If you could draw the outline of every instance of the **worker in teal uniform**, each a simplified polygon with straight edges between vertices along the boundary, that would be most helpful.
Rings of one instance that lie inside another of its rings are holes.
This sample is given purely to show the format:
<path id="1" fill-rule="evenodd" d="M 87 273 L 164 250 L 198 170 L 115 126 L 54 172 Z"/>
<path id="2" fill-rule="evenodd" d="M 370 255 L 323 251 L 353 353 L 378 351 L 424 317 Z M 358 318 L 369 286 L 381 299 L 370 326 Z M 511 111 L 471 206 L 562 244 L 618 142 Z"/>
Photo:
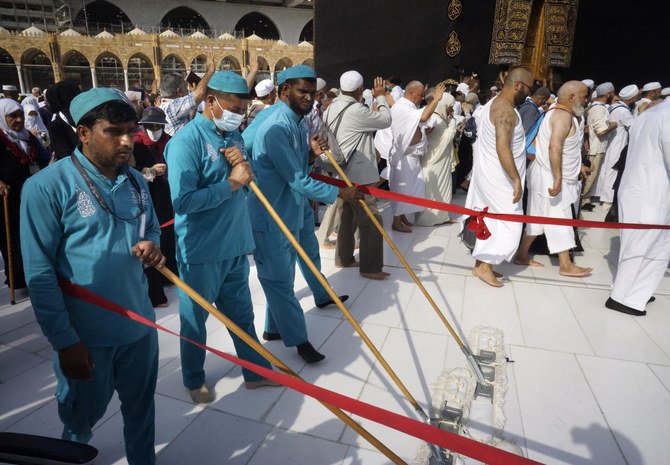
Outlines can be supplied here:
<path id="1" fill-rule="evenodd" d="M 70 110 L 80 142 L 74 153 L 30 177 L 23 188 L 21 207 L 21 239 L 26 277 L 36 319 L 55 351 L 54 362 L 57 384 L 58 413 L 64 425 L 62 439 L 86 443 L 91 439 L 93 427 L 103 416 L 115 389 L 121 402 L 127 460 L 130 465 L 154 464 L 154 399 L 158 362 L 158 346 L 156 330 L 62 293 L 58 283 L 58 279 L 66 279 L 154 321 L 155 317 L 148 295 L 143 266 L 162 266 L 165 260 L 158 247 L 160 232 L 146 182 L 140 173 L 128 167 L 136 124 L 136 112 L 117 90 L 97 88 L 80 94 L 71 101 Z"/>
<path id="2" fill-rule="evenodd" d="M 252 302 L 248 283 L 249 263 L 246 254 L 254 249 L 254 244 L 247 206 L 244 186 L 252 180 L 252 173 L 238 128 L 243 118 L 248 98 L 247 82 L 240 76 L 230 71 L 218 71 L 210 80 L 204 102 L 204 112 L 175 134 L 165 148 L 168 177 L 175 216 L 175 228 L 178 269 L 182 279 L 256 340 Z M 205 382 L 205 351 L 182 340 L 181 355 L 183 382 L 195 403 L 210 403 L 214 399 Z M 187 295 L 180 292 L 181 335 L 204 344 L 207 338 L 205 323 L 209 314 Z M 231 333 L 238 357 L 268 368 L 270 364 L 238 337 Z M 250 389 L 278 384 L 243 369 L 245 386 Z"/>
<path id="3" fill-rule="evenodd" d="M 304 117 L 311 110 L 316 89 L 316 72 L 304 64 L 283 70 L 278 76 L 280 102 L 276 103 L 277 109 L 258 127 L 253 146 L 253 167 L 260 188 L 293 234 L 297 237 L 304 224 L 305 204 L 309 198 L 326 203 L 333 203 L 337 197 L 355 200 L 363 197 L 355 188 L 336 188 L 308 177 L 310 157 L 319 156 L 327 146 L 327 142 L 315 136 L 310 139 Z M 265 332 L 269 339 L 282 339 L 287 347 L 296 347 L 299 355 L 308 363 L 316 363 L 326 358 L 309 343 L 304 315 L 294 292 L 295 263 L 297 254 L 258 198 L 250 193 L 249 206 L 255 243 L 254 257 L 259 279 L 267 299 L 266 323 Z"/>
<path id="4" fill-rule="evenodd" d="M 304 208 L 303 227 L 299 232 L 297 238 L 301 246 L 318 269 L 321 270 L 321 261 L 318 240 L 315 234 L 315 230 L 314 213 L 308 201 L 304 203 Z M 299 255 L 297 258 L 299 267 L 304 278 L 313 295 L 316 307 L 323 309 L 335 303 L 330 297 L 318 279 Z M 257 113 L 251 124 L 242 132 L 242 135 L 247 153 L 251 155 L 253 152 L 253 144 L 256 133 L 261 124 L 280 107 L 275 104 Z M 262 337 L 267 340 L 277 339 L 276 335 L 265 332 Z M 342 302 L 348 301 L 349 295 L 340 295 L 339 297 Z"/>

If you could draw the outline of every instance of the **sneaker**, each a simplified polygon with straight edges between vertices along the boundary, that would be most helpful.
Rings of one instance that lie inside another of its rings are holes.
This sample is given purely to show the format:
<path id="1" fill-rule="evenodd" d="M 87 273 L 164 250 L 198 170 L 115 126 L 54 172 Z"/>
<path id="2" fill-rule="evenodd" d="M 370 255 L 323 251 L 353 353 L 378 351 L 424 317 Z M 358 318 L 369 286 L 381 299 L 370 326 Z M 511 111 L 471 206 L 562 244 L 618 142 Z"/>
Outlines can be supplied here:
<path id="1" fill-rule="evenodd" d="M 193 402 L 197 404 L 202 404 L 211 403 L 214 399 L 213 395 L 212 395 L 207 386 L 204 384 L 200 387 L 195 389 L 189 390 L 189 393 Z"/>
<path id="2" fill-rule="evenodd" d="M 253 390 L 263 387 L 278 387 L 282 385 L 271 380 L 266 378 L 261 379 L 256 381 L 245 381 L 244 384 L 246 389 Z"/>
<path id="3" fill-rule="evenodd" d="M 611 297 L 606 300 L 605 306 L 610 309 L 627 314 L 635 316 L 643 316 L 647 314 L 646 310 L 642 310 L 642 311 L 629 307 L 614 300 Z"/>
<path id="4" fill-rule="evenodd" d="M 263 331 L 262 338 L 267 341 L 280 340 L 282 339 L 281 335 L 278 333 L 271 333 Z"/>
<path id="5" fill-rule="evenodd" d="M 309 341 L 304 343 L 297 345 L 297 349 L 298 353 L 302 358 L 305 362 L 310 364 L 317 363 L 325 359 L 325 356 L 317 351 L 311 344 Z"/>
<path id="6" fill-rule="evenodd" d="M 335 304 L 335 302 L 331 299 L 327 301 L 322 303 L 317 303 L 316 306 L 317 308 L 322 309 L 328 306 Z M 349 297 L 348 295 L 343 295 L 339 296 L 339 298 L 342 303 L 343 303 L 347 301 Z"/>

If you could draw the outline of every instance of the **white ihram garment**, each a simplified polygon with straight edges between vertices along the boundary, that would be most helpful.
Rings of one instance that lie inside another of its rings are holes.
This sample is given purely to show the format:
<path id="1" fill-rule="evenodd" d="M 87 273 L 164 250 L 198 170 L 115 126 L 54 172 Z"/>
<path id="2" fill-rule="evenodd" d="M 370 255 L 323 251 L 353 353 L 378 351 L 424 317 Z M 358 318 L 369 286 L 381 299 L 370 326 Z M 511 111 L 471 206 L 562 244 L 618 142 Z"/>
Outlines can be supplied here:
<path id="1" fill-rule="evenodd" d="M 628 106 L 624 102 L 619 102 L 613 105 L 610 111 L 610 121 L 615 121 L 618 125 L 616 129 L 611 132 L 605 156 L 601 166 L 599 177 L 597 184 L 596 196 L 603 202 L 612 203 L 614 199 L 614 192 L 613 185 L 616 180 L 618 171 L 612 168 L 618 161 L 622 151 L 628 142 L 628 132 L 630 127 L 635 120 Z"/>
<path id="2" fill-rule="evenodd" d="M 620 218 L 622 222 L 656 224 L 670 224 L 670 100 L 643 112 L 636 120 L 630 131 L 630 138 L 625 170 L 620 184 L 618 196 Z M 667 268 L 670 257 L 670 230 L 621 230 L 621 243 L 618 268 L 611 295 L 612 299 L 629 307 L 642 311 L 657 288 Z"/>
<path id="3" fill-rule="evenodd" d="M 553 187 L 554 179 L 551 169 L 549 148 L 551 135 L 551 119 L 557 112 L 566 111 L 554 108 L 548 112 L 539 129 L 536 141 L 536 158 L 530 166 L 528 174 L 528 215 L 572 219 L 571 205 L 577 202 L 580 198 L 581 186 L 579 179 L 582 158 L 581 151 L 583 136 L 583 130 L 576 117 L 572 117 L 572 123 L 575 133 L 565 139 L 562 152 L 562 180 L 561 191 L 557 196 L 551 197 L 547 190 Z M 550 253 L 557 253 L 569 250 L 576 246 L 573 228 L 566 226 L 547 225 L 537 224 L 526 224 L 526 234 L 534 236 L 545 234 Z"/>
<path id="4" fill-rule="evenodd" d="M 420 159 L 426 152 L 427 143 L 425 131 L 420 126 L 420 120 L 423 110 L 418 108 L 409 100 L 402 98 L 391 108 L 392 123 L 391 127 L 392 135 L 392 142 L 389 152 L 389 184 L 391 191 L 412 196 L 425 198 L 425 186 Z M 420 206 L 393 201 L 392 204 L 393 216 L 416 213 L 424 209 Z M 409 145 L 418 127 L 422 133 L 422 138 L 417 144 Z"/>
<path id="5" fill-rule="evenodd" d="M 491 213 L 523 214 L 522 202 L 512 203 L 514 188 L 513 183 L 501 165 L 496 149 L 495 127 L 490 119 L 490 108 L 495 99 L 493 99 L 473 115 L 477 124 L 477 138 L 473 146 L 473 174 L 466 201 L 466 207 L 477 210 L 488 207 Z M 522 230 L 522 223 L 500 221 L 487 218 L 485 222 L 492 235 L 486 240 L 477 240 L 472 254 L 475 259 L 494 265 L 512 260 L 517 250 Z M 516 110 L 517 122 L 512 137 L 511 148 L 517 170 L 521 179 L 525 179 L 525 136 L 520 116 Z"/>

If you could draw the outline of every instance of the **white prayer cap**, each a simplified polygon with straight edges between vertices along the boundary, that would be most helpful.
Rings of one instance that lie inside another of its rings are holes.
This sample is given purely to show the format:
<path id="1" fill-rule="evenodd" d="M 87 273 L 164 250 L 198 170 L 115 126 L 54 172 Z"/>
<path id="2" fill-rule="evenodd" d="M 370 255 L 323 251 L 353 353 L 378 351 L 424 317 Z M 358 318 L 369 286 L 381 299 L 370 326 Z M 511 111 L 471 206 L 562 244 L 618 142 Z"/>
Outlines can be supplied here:
<path id="1" fill-rule="evenodd" d="M 623 100 L 627 100 L 632 98 L 638 95 L 639 91 L 639 88 L 634 84 L 630 84 L 632 85 L 628 85 L 621 89 L 619 93 L 619 97 Z"/>
<path id="2" fill-rule="evenodd" d="M 658 82 L 650 82 L 646 84 L 645 84 L 642 89 L 643 92 L 651 91 L 659 89 L 661 89 L 662 85 Z"/>
<path id="3" fill-rule="evenodd" d="M 496 86 L 492 86 L 490 89 L 490 91 L 498 91 L 498 87 Z"/>
<path id="4" fill-rule="evenodd" d="M 585 79 L 581 81 L 584 85 L 586 85 L 588 89 L 593 89 L 595 82 L 591 79 Z"/>
<path id="5" fill-rule="evenodd" d="M 326 82 L 325 80 L 321 78 L 317 78 L 316 90 L 317 92 L 323 90 L 326 86 Z"/>
<path id="6" fill-rule="evenodd" d="M 273 91 L 275 87 L 273 82 L 269 79 L 264 79 L 257 84 L 254 89 L 257 96 L 261 98 L 267 96 Z"/>
<path id="7" fill-rule="evenodd" d="M 595 99 L 597 96 L 597 94 L 595 90 L 594 90 L 591 95 L 591 99 Z"/>
<path id="8" fill-rule="evenodd" d="M 456 89 L 457 92 L 461 92 L 462 94 L 466 95 L 470 92 L 469 85 L 463 82 L 459 83 Z"/>
<path id="9" fill-rule="evenodd" d="M 595 90 L 597 97 L 600 97 L 615 90 L 614 85 L 610 82 L 606 82 L 597 86 Z"/>
<path id="10" fill-rule="evenodd" d="M 331 88 L 330 91 L 331 92 L 338 96 L 340 95 L 340 90 L 336 88 Z"/>
<path id="11" fill-rule="evenodd" d="M 18 90 L 16 86 L 12 85 L 3 85 L 2 88 L 3 91 L 9 91 L 18 92 Z"/>
<path id="12" fill-rule="evenodd" d="M 665 97 L 670 95 L 670 87 L 665 87 L 667 88 L 663 88 L 660 95 Z"/>
<path id="13" fill-rule="evenodd" d="M 340 87 L 342 91 L 346 92 L 350 92 L 354 91 L 363 85 L 363 78 L 361 74 L 356 71 L 346 71 L 340 78 Z"/>

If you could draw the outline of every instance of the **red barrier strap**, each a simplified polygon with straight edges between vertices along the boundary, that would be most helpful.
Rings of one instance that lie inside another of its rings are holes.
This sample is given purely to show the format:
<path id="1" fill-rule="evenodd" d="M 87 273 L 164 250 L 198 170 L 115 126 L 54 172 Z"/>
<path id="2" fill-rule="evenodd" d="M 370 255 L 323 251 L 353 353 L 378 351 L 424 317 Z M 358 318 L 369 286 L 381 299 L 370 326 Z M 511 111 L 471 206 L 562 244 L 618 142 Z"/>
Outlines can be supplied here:
<path id="1" fill-rule="evenodd" d="M 264 377 L 318 400 L 402 432 L 417 438 L 491 465 L 542 465 L 541 463 L 441 429 L 372 405 L 311 384 L 289 375 L 262 367 L 183 337 L 178 334 L 88 290 L 67 280 L 61 279 L 59 284 L 63 293 L 145 325 L 173 335 Z"/>
<path id="2" fill-rule="evenodd" d="M 162 229 L 174 224 L 174 219 L 172 219 L 160 225 L 160 229 Z"/>
<path id="3" fill-rule="evenodd" d="M 474 219 L 478 218 L 477 225 L 485 218 L 514 222 L 576 227 L 581 227 L 605 229 L 633 229 L 646 230 L 653 229 L 670 230 L 670 225 L 630 223 L 608 223 L 597 221 L 534 216 L 530 215 L 504 214 L 485 211 L 478 211 L 466 208 L 458 205 L 445 203 L 384 190 L 372 187 L 355 184 L 359 191 L 373 196 L 401 202 L 463 215 L 468 215 Z M 341 180 L 317 174 L 312 172 L 310 176 L 318 180 L 337 187 L 347 187 L 346 183 Z"/>

